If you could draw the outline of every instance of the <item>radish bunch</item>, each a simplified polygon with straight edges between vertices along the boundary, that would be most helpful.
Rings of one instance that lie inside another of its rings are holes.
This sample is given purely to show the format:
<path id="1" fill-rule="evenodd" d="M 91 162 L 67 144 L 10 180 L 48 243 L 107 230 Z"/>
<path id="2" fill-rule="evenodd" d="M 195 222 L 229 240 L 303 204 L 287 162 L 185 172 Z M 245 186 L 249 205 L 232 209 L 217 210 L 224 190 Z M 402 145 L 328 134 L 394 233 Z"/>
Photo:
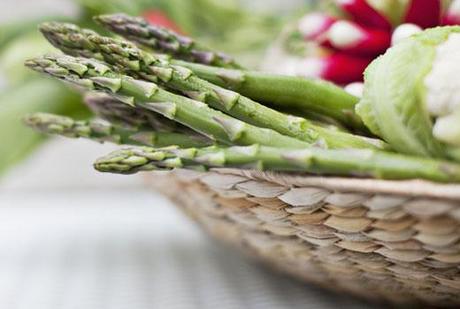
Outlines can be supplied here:
<path id="1" fill-rule="evenodd" d="M 346 88 L 356 95 L 360 95 L 362 87 L 359 83 L 363 80 L 363 73 L 366 67 L 377 57 L 385 52 L 388 48 L 406 38 L 425 29 L 443 25 L 449 25 L 460 24 L 460 0 L 449 1 L 433 0 L 334 0 L 341 14 L 334 15 L 321 12 L 313 12 L 303 17 L 297 24 L 297 30 L 308 44 L 308 55 L 294 60 L 290 59 L 289 64 L 284 66 L 284 72 L 293 75 L 326 79 L 341 85 L 351 85 Z"/>

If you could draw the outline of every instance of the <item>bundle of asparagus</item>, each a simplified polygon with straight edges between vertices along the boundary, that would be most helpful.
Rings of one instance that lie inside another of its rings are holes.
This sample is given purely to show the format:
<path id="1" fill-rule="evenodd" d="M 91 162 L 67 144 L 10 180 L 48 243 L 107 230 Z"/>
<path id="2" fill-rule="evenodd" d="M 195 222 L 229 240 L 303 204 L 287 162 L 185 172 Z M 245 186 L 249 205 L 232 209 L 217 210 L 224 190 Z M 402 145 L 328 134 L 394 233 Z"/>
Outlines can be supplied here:
<path id="1" fill-rule="evenodd" d="M 359 100 L 342 89 L 327 82 L 280 76 L 248 71 L 240 67 L 229 57 L 201 46 L 193 40 L 158 27 L 149 25 L 140 19 L 119 15 L 99 16 L 95 19 L 108 29 L 124 36 L 127 40 L 101 36 L 94 31 L 63 23 L 43 23 L 40 28 L 46 39 L 66 55 L 48 55 L 29 60 L 25 64 L 34 70 L 70 84 L 87 93 L 86 103 L 98 118 L 88 121 L 77 121 L 67 117 L 40 113 L 27 116 L 24 122 L 41 132 L 142 147 L 122 149 L 96 161 L 95 168 L 103 172 L 130 173 L 160 169 L 187 168 L 204 170 L 215 167 L 227 167 L 305 173 L 397 179 L 419 178 L 442 182 L 460 182 L 460 165 L 454 162 L 395 153 L 392 149 L 398 149 L 369 132 L 354 110 Z M 327 124 L 308 119 L 313 116 Z M 305 116 L 293 116 L 288 111 Z"/>

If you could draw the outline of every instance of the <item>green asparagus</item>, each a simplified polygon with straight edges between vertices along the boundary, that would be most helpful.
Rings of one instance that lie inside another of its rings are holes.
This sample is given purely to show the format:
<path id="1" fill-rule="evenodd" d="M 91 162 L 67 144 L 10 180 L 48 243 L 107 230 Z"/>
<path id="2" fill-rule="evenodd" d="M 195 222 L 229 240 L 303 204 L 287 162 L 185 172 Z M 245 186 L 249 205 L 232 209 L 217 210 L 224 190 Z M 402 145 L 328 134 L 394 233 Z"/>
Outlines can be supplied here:
<path id="1" fill-rule="evenodd" d="M 28 60 L 26 66 L 88 92 L 85 102 L 100 119 L 86 121 L 50 114 L 38 113 L 25 117 L 25 123 L 39 132 L 140 147 L 120 150 L 96 161 L 94 165 L 98 171 L 125 174 L 155 170 L 170 170 L 176 168 L 207 170 L 214 168 L 235 168 L 311 174 L 390 179 L 423 179 L 440 182 L 460 182 L 460 163 L 445 161 L 460 157 L 459 128 L 460 110 L 455 99 L 456 91 L 453 82 L 447 84 L 439 82 L 456 72 L 449 61 L 460 41 L 460 27 L 431 30 L 395 48 L 375 62 L 367 72 L 365 94 L 357 108 L 360 118 L 352 112 L 358 100 L 339 88 L 326 83 L 240 70 L 235 64 L 219 54 L 202 48 L 193 41 L 166 30 L 149 26 L 141 20 L 120 15 L 98 17 L 99 21 L 113 30 L 139 43 L 169 53 L 161 55 L 148 52 L 127 41 L 109 38 L 71 24 L 47 23 L 42 25 L 41 30 L 52 44 L 69 55 L 50 55 Z M 273 102 L 281 110 L 304 107 L 305 112 L 320 117 L 329 117 L 355 128 L 362 129 L 362 118 L 373 133 L 388 140 L 393 148 L 408 155 L 385 152 L 387 146 L 384 142 L 318 125 L 303 118 L 286 115 L 255 102 L 260 101 L 266 103 Z M 415 68 L 402 51 L 411 50 L 419 54 Z M 395 77 L 387 72 L 385 65 L 398 67 Z M 381 92 L 389 85 L 402 91 Z M 399 83 L 403 76 L 409 80 L 409 86 Z M 418 73 L 410 75 L 400 73 L 405 70 Z M 172 60 L 171 56 L 192 61 Z M 448 89 L 446 97 L 438 94 Z M 374 83 L 387 78 L 387 83 Z M 449 55 L 442 55 L 448 46 Z M 400 137 L 391 133 L 400 132 Z"/>
<path id="2" fill-rule="evenodd" d="M 318 174 L 328 174 L 332 175 L 372 177 L 387 179 L 407 179 L 418 178 L 443 182 L 460 182 L 460 165 L 448 162 L 386 153 L 370 150 L 331 150 L 314 148 L 302 150 L 285 149 L 255 145 L 243 147 L 224 147 L 214 146 L 203 148 L 193 148 L 187 149 L 173 148 L 157 149 L 146 147 L 120 150 L 96 161 L 95 168 L 100 171 L 126 174 L 163 168 L 196 168 L 199 164 L 205 168 L 222 167 L 247 168 L 261 170 L 303 172 Z"/>
<path id="3" fill-rule="evenodd" d="M 279 108 L 290 108 L 295 109 L 301 114 L 307 114 L 311 111 L 330 117 L 338 121 L 344 125 L 365 132 L 367 130 L 362 121 L 356 114 L 354 110 L 359 99 L 332 83 L 322 80 L 272 74 L 263 72 L 233 69 L 224 68 L 220 68 L 178 60 L 170 60 L 175 65 L 182 66 L 191 70 L 195 75 L 216 85 L 230 89 L 259 102 Z"/>
<path id="4" fill-rule="evenodd" d="M 324 114 L 356 129 L 367 130 L 359 117 L 355 114 L 354 109 L 359 99 L 331 83 L 321 81 L 295 77 L 281 76 L 258 72 L 236 70 L 236 68 L 210 66 L 204 61 L 191 61 L 191 62 L 172 60 L 174 64 L 187 67 L 200 77 L 220 86 L 229 88 L 257 101 L 282 107 L 293 107 L 301 110 L 310 110 Z M 104 15 L 95 19 L 110 30 L 123 36 L 130 41 L 134 41 L 145 47 L 167 53 L 176 58 L 188 60 L 195 55 L 189 49 L 180 49 L 183 54 L 189 53 L 189 57 L 178 57 L 174 50 L 162 49 L 157 47 L 157 39 L 151 39 L 154 33 L 160 37 L 169 37 L 154 26 L 149 25 L 141 19 L 117 14 L 119 15 Z M 190 38 L 180 37 L 186 42 L 195 42 Z"/>
<path id="5" fill-rule="evenodd" d="M 168 171 L 179 167 L 183 167 L 182 161 L 181 159 L 172 157 L 165 149 L 161 149 L 157 150 L 152 148 L 147 151 L 145 148 L 142 154 L 144 156 L 136 156 L 136 153 L 140 153 L 140 149 L 127 149 L 113 152 L 106 156 L 98 160 L 94 164 L 94 168 L 101 172 L 123 174 L 133 174 L 142 171 Z M 190 164 L 187 168 L 194 169 L 194 165 Z"/>
<path id="6" fill-rule="evenodd" d="M 137 109 L 125 104 L 119 100 L 103 93 L 89 93 L 84 96 L 84 101 L 93 113 L 99 117 L 108 121 L 120 127 L 136 129 L 142 126 L 151 128 L 155 131 L 168 132 L 179 132 L 189 134 L 194 133 L 191 130 L 156 113 L 147 110 Z"/>
<path id="7" fill-rule="evenodd" d="M 133 17 L 123 14 L 114 14 L 112 15 L 103 15 L 95 17 L 96 21 L 111 31 L 121 35 L 130 40 L 158 51 L 173 55 L 177 58 L 199 63 L 211 65 L 219 67 L 241 68 L 230 56 L 220 52 L 216 52 L 201 46 L 191 38 L 183 36 L 168 29 L 150 24 L 142 18 Z"/>
<path id="8" fill-rule="evenodd" d="M 194 99 L 202 101 L 245 122 L 258 126 L 272 129 L 280 133 L 311 143 L 323 141 L 328 148 L 384 148 L 384 144 L 380 141 L 333 130 L 324 127 L 318 126 L 303 118 L 290 116 L 257 103 L 235 92 L 219 87 L 196 76 L 190 71 L 182 67 L 171 65 L 166 61 L 144 52 L 128 42 L 100 36 L 92 31 L 88 30 L 80 30 L 76 25 L 57 23 L 46 23 L 41 25 L 41 30 L 52 44 L 67 53 L 92 58 L 97 57 L 102 58 L 107 62 L 116 66 L 119 70 L 138 77 L 153 81 L 159 81 L 168 88 L 185 93 Z"/>
<path id="9" fill-rule="evenodd" d="M 35 113 L 25 117 L 24 121 L 28 126 L 33 128 L 37 131 L 43 133 L 56 135 L 60 135 L 72 138 L 86 138 L 103 143 L 108 142 L 118 144 L 158 147 L 164 147 L 174 145 L 182 147 L 197 147 L 208 146 L 213 143 L 201 136 L 167 132 L 156 132 L 144 127 L 128 129 L 115 126 L 108 122 L 100 119 L 96 119 L 87 121 L 77 121 L 69 117 L 45 113 Z"/>
<path id="10" fill-rule="evenodd" d="M 311 146 L 311 144 L 281 134 L 272 130 L 253 126 L 215 110 L 201 102 L 192 100 L 166 91 L 160 88 L 154 83 L 135 79 L 128 76 L 116 73 L 106 64 L 92 59 L 77 58 L 69 56 L 49 56 L 28 60 L 25 65 L 39 72 L 45 73 L 53 77 L 81 87 L 86 90 L 94 90 L 108 93 L 122 99 L 125 104 L 139 107 L 159 113 L 168 118 L 176 121 L 216 141 L 226 144 L 249 145 L 254 144 L 271 145 L 276 147 L 303 148 Z"/>

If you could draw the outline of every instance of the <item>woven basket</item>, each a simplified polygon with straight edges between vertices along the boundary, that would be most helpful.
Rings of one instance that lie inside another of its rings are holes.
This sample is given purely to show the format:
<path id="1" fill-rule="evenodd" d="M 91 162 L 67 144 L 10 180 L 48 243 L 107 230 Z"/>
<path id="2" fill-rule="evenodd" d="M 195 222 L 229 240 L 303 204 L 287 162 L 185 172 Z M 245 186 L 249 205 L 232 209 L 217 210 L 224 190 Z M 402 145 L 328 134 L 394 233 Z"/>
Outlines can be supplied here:
<path id="1" fill-rule="evenodd" d="M 421 181 L 385 181 L 366 179 L 315 177 L 225 169 L 218 169 L 205 173 L 178 171 L 149 179 L 152 185 L 170 198 L 204 227 L 213 236 L 233 244 L 266 262 L 298 278 L 332 289 L 371 299 L 396 303 L 429 303 L 439 305 L 460 305 L 460 185 L 442 185 Z"/>

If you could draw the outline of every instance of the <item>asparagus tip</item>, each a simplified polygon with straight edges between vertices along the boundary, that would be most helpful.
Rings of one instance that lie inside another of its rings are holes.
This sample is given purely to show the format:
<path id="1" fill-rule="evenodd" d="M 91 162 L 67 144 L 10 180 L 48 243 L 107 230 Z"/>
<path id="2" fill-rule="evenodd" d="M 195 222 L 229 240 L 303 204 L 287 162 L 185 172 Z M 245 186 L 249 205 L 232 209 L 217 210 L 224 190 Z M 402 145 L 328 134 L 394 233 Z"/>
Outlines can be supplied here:
<path id="1" fill-rule="evenodd" d="M 28 126 L 39 132 L 46 133 L 61 132 L 65 129 L 71 127 L 74 123 L 73 119 L 68 117 L 62 116 L 46 113 L 32 113 L 34 114 L 29 114 L 23 117 L 23 122 Z"/>

